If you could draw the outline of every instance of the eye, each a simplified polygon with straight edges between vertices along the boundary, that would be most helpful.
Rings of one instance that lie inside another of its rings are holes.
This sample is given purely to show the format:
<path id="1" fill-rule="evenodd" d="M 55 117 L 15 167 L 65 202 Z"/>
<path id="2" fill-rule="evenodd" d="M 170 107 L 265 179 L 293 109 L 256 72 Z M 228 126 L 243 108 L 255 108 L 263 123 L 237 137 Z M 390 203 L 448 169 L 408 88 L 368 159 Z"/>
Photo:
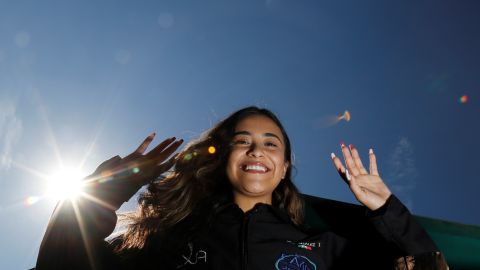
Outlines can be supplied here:
<path id="1" fill-rule="evenodd" d="M 246 145 L 250 143 L 245 139 L 237 139 L 235 140 L 234 140 L 233 144 L 236 145 Z"/>
<path id="2" fill-rule="evenodd" d="M 265 146 L 270 147 L 277 147 L 277 144 L 276 144 L 272 142 L 267 142 L 266 141 Z"/>

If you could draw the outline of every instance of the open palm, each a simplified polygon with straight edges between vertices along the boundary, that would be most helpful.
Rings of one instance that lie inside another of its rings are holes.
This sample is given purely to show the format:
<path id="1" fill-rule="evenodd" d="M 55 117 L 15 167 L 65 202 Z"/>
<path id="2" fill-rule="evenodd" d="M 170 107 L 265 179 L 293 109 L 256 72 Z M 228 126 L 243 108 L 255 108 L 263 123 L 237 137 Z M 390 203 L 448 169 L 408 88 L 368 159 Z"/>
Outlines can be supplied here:
<path id="1" fill-rule="evenodd" d="M 85 189 L 87 193 L 94 196 L 101 201 L 107 204 L 106 206 L 115 210 L 119 208 L 123 202 L 128 200 L 132 196 L 144 185 L 154 180 L 173 166 L 176 156 L 171 156 L 180 145 L 182 144 L 183 140 L 177 140 L 173 137 L 163 141 L 147 153 L 144 153 L 154 138 L 155 132 L 145 139 L 135 151 L 123 158 L 116 156 L 100 164 L 94 173 L 85 180 Z"/>
<path id="2" fill-rule="evenodd" d="M 371 148 L 369 152 L 369 160 L 370 164 L 369 168 L 369 172 L 364 168 L 357 149 L 352 144 L 348 149 L 342 142 L 341 149 L 344 158 L 346 169 L 341 161 L 333 152 L 331 156 L 335 167 L 341 176 L 349 186 L 356 199 L 371 210 L 375 210 L 381 207 L 392 194 L 381 178 L 378 173 L 376 158 Z"/>

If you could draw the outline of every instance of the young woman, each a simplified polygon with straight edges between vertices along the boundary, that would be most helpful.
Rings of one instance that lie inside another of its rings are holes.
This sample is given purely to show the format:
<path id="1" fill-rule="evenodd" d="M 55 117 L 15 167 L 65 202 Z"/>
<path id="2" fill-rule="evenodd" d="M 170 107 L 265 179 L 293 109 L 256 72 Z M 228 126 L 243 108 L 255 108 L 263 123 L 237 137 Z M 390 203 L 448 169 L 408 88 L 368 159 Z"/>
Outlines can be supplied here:
<path id="1" fill-rule="evenodd" d="M 303 202 L 291 178 L 292 165 L 290 141 L 281 123 L 271 111 L 248 106 L 234 113 L 188 145 L 179 154 L 169 158 L 182 142 L 172 138 L 165 140 L 148 153 L 144 154 L 156 134 L 151 135 L 131 154 L 125 158 L 115 157 L 101 164 L 94 174 L 86 179 L 85 196 L 78 200 L 61 202 L 55 210 L 42 243 L 37 262 L 37 269 L 298 269 L 306 270 L 329 269 L 418 269 L 422 267 L 447 268 L 445 261 L 428 235 L 413 219 L 408 211 L 390 191 L 379 176 L 373 151 L 369 152 L 370 170 L 365 169 L 355 147 L 340 145 L 345 165 L 332 153 L 333 164 L 360 203 L 366 207 L 365 219 L 369 222 L 374 233 L 368 243 L 360 243 L 357 238 L 338 234 L 333 231 L 312 232 L 303 226 Z M 116 210 L 146 183 L 149 189 L 139 197 L 139 210 L 128 218 L 129 224 L 126 233 L 108 242 L 103 240 L 112 233 L 117 221 Z M 173 170 L 164 177 L 159 176 L 173 166 Z"/>

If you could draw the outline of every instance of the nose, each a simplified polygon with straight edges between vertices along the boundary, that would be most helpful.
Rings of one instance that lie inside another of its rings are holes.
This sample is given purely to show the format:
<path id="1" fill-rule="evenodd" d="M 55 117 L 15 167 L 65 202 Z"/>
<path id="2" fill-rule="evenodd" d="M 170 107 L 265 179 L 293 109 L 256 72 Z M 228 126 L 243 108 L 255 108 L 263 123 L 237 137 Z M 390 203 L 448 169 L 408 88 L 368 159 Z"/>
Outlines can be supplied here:
<path id="1" fill-rule="evenodd" d="M 263 157 L 264 154 L 262 149 L 257 144 L 253 143 L 252 142 L 251 146 L 247 152 L 247 155 L 253 157 Z"/>

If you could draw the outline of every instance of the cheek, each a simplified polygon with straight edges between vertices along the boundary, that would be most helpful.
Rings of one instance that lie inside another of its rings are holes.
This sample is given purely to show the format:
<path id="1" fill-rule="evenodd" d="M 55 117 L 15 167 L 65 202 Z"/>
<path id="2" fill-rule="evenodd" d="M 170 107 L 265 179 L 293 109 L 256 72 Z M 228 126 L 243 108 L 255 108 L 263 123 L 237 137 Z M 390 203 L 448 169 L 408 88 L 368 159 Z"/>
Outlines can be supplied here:
<path id="1" fill-rule="evenodd" d="M 239 151 L 232 150 L 229 155 L 228 158 L 228 160 L 226 166 L 226 172 L 229 179 L 231 179 L 235 172 L 238 166 L 237 164 L 238 164 L 240 154 Z"/>
<path id="2" fill-rule="evenodd" d="M 274 159 L 274 161 L 276 168 L 277 172 L 282 174 L 282 177 L 285 174 L 286 170 L 286 162 L 284 156 L 285 155 L 276 155 Z"/>

